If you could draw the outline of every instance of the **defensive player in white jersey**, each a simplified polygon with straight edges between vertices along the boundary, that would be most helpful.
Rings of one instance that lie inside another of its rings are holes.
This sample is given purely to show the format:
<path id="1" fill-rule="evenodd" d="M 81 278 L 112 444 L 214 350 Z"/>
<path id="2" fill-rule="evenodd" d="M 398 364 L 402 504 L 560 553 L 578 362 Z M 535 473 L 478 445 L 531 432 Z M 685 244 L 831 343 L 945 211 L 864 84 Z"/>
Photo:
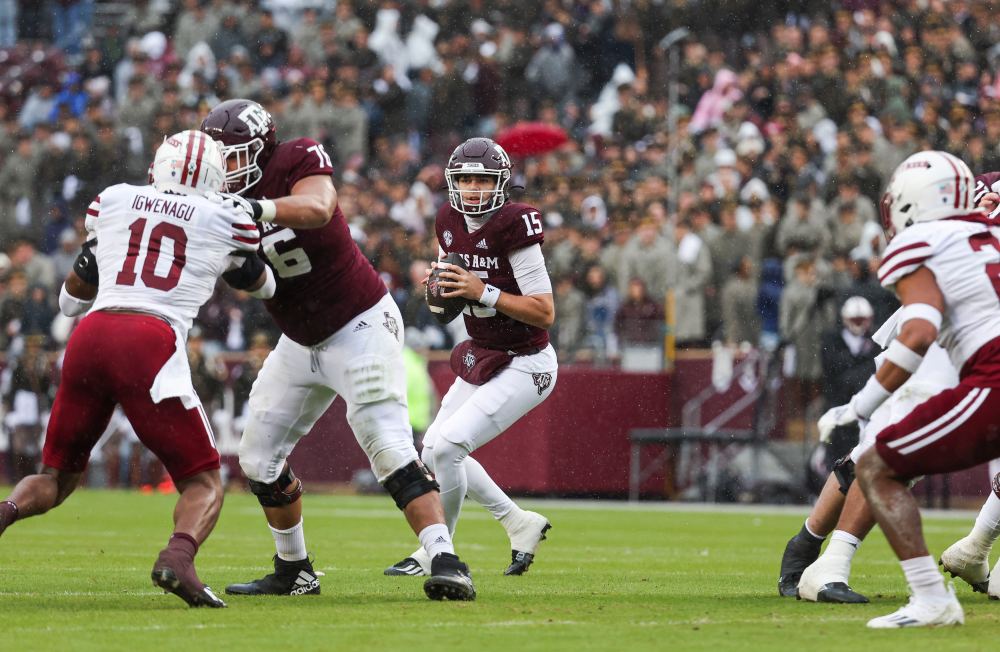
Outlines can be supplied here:
<path id="1" fill-rule="evenodd" d="M 931 345 L 917 371 L 884 403 L 873 413 L 870 421 L 859 424 L 861 435 L 859 443 L 844 460 L 838 460 L 832 477 L 837 481 L 825 488 L 805 526 L 820 544 L 832 528 L 831 539 L 823 554 L 803 571 L 796 587 L 798 597 L 808 601 L 846 603 L 866 603 L 868 599 L 850 588 L 849 581 L 853 556 L 875 523 L 859 485 L 853 482 L 855 465 L 862 454 L 874 445 L 876 435 L 889 425 L 898 422 L 923 402 L 942 391 L 958 384 L 958 376 L 944 349 L 935 343 Z M 884 349 L 897 334 L 901 310 L 897 310 L 872 337 Z M 829 410 L 819 421 L 820 439 L 827 441 L 844 406 L 837 406 Z M 875 360 L 876 370 L 882 365 L 886 356 L 885 352 Z"/>
<path id="2" fill-rule="evenodd" d="M 186 352 L 186 334 L 199 309 L 210 297 L 220 275 L 233 286 L 263 298 L 272 295 L 275 285 L 272 273 L 255 254 L 260 240 L 257 228 L 249 217 L 217 192 L 223 187 L 225 164 L 220 147 L 202 132 L 186 131 L 168 137 L 158 149 L 151 170 L 152 186 L 114 185 L 101 192 L 87 210 L 86 225 L 89 237 L 62 289 L 59 306 L 68 317 L 90 311 L 73 332 L 65 352 L 62 375 L 47 429 L 41 473 L 24 478 L 0 506 L 0 534 L 16 520 L 39 515 L 62 503 L 76 489 L 91 453 L 118 403 L 135 428 L 137 436 L 164 463 L 180 494 L 174 513 L 174 531 L 152 568 L 152 582 L 193 606 L 226 607 L 196 575 L 193 556 L 216 524 L 223 498 L 219 459 L 212 432 L 192 383 Z"/>
<path id="3" fill-rule="evenodd" d="M 875 518 L 900 561 L 913 596 L 907 604 L 892 614 L 868 621 L 869 628 L 892 628 L 962 624 L 965 616 L 952 588 L 948 589 L 923 538 L 919 510 L 908 484 L 919 476 L 961 470 L 1000 456 L 1000 438 L 996 434 L 996 416 L 1000 399 L 1000 309 L 1000 232 L 984 212 L 973 207 L 973 174 L 962 161 L 945 152 L 925 151 L 910 156 L 896 169 L 879 206 L 889 242 L 878 272 L 879 282 L 895 291 L 903 305 L 899 318 L 899 333 L 886 350 L 886 360 L 860 391 L 832 417 L 834 424 L 869 418 L 918 368 L 935 340 L 946 349 L 960 379 L 959 385 L 934 395 L 876 436 L 875 444 L 861 456 L 856 467 L 857 479 Z"/>
<path id="4" fill-rule="evenodd" d="M 504 574 L 519 575 L 528 570 L 538 546 L 550 526 L 545 516 L 519 508 L 469 454 L 503 433 L 511 425 L 550 396 L 557 379 L 557 359 L 546 332 L 554 320 L 553 298 L 541 246 L 544 236 L 539 212 L 530 205 L 508 201 L 511 164 L 505 150 L 488 138 L 470 138 L 455 149 L 445 169 L 450 201 L 438 211 L 435 224 L 441 257 L 456 252 L 466 261 L 469 269 L 448 264 L 439 285 L 449 289 L 445 296 L 466 298 L 465 323 L 471 339 L 459 344 L 451 354 L 451 367 L 458 377 L 443 399 L 440 410 L 424 437 L 422 459 L 438 478 L 447 525 L 453 534 L 466 494 L 486 507 L 507 531 L 511 544 L 511 561 Z M 384 571 L 391 575 L 424 575 L 430 571 L 430 558 L 420 549 Z"/>
<path id="5" fill-rule="evenodd" d="M 960 578 L 972 586 L 974 591 L 987 593 L 991 599 L 1000 599 L 1000 560 L 990 573 L 989 558 L 993 545 L 1000 536 L 1000 460 L 994 459 L 989 464 L 990 492 L 977 517 L 970 533 L 947 548 L 942 554 L 939 561 L 944 571 Z M 1000 216 L 1000 172 L 992 172 L 977 176 L 976 195 L 979 206 L 991 211 L 990 216 L 995 222 Z"/>

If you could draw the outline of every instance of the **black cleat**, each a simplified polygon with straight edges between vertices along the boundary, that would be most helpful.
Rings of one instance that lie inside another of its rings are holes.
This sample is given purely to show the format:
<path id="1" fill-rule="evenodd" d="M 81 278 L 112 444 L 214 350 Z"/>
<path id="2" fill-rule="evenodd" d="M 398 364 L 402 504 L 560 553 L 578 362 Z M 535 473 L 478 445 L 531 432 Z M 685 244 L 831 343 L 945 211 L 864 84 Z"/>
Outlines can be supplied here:
<path id="1" fill-rule="evenodd" d="M 456 555 L 448 553 L 440 553 L 432 559 L 431 577 L 424 582 L 424 590 L 429 599 L 436 600 L 471 601 L 475 599 L 476 593 L 468 566 L 459 559 Z"/>
<path id="2" fill-rule="evenodd" d="M 504 576 L 518 576 L 527 572 L 534 559 L 534 554 L 513 550 L 511 551 L 512 559 L 511 563 L 504 572 Z"/>
<path id="3" fill-rule="evenodd" d="M 226 594 L 235 595 L 320 595 L 320 582 L 310 560 L 286 561 L 274 555 L 274 573 L 269 574 L 262 578 L 246 583 L 240 583 L 228 585 L 225 590 Z"/>
<path id="4" fill-rule="evenodd" d="M 422 576 L 427 574 L 422 566 L 414 557 L 407 557 L 402 560 L 383 570 L 383 574 L 387 576 Z"/>
<path id="5" fill-rule="evenodd" d="M 517 576 L 522 575 L 527 572 L 534 559 L 535 554 L 517 550 L 511 550 L 512 559 L 511 563 L 504 572 L 504 576 Z M 542 541 L 547 539 L 546 532 L 553 527 L 547 521 L 540 531 L 535 547 Z"/>
<path id="6" fill-rule="evenodd" d="M 819 557 L 823 541 L 801 532 L 788 541 L 782 558 L 778 586 L 779 595 L 783 597 L 798 597 L 797 587 L 803 571 Z"/>
<path id="7" fill-rule="evenodd" d="M 211 589 L 202 583 L 198 578 L 191 560 L 177 554 L 170 550 L 165 549 L 160 554 L 151 573 L 151 578 L 154 584 L 165 591 L 176 595 L 183 600 L 191 607 L 225 608 L 227 605 L 213 593 Z"/>
<path id="8" fill-rule="evenodd" d="M 817 593 L 817 602 L 844 604 L 864 604 L 870 602 L 867 597 L 852 590 L 846 583 L 840 582 L 832 582 L 823 586 Z"/>

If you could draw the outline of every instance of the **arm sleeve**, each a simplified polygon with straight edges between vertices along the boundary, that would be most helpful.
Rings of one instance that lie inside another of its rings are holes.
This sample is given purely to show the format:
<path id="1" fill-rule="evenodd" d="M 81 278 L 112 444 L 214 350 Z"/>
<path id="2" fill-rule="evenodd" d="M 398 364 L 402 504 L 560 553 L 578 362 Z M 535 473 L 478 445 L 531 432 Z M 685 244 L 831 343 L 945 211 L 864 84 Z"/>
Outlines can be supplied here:
<path id="1" fill-rule="evenodd" d="M 534 244 L 529 246 L 510 252 L 509 259 L 518 286 L 524 296 L 552 293 L 551 281 L 547 272 L 540 244 Z"/>

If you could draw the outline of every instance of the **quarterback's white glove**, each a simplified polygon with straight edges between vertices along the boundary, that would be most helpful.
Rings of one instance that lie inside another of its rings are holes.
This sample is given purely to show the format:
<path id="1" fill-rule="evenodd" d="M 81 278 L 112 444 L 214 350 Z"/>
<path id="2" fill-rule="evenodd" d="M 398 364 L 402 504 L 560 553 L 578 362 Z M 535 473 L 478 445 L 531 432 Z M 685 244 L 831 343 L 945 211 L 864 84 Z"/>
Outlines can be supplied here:
<path id="1" fill-rule="evenodd" d="M 851 403 L 849 403 L 831 408 L 820 417 L 817 424 L 819 432 L 819 438 L 821 442 L 825 443 L 829 442 L 832 432 L 836 427 L 848 425 L 860 420 Z"/>

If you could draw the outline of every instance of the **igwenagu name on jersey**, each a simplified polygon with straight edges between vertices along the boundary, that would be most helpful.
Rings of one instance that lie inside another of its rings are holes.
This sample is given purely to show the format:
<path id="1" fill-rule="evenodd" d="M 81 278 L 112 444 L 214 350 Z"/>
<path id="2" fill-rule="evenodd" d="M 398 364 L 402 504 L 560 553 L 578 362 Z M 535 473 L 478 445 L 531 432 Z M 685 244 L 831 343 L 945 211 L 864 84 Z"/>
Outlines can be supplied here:
<path id="1" fill-rule="evenodd" d="M 140 194 L 134 197 L 132 205 L 132 209 L 143 212 L 153 212 L 189 222 L 196 209 L 195 204 L 188 204 L 163 198 L 155 198 Z"/>

